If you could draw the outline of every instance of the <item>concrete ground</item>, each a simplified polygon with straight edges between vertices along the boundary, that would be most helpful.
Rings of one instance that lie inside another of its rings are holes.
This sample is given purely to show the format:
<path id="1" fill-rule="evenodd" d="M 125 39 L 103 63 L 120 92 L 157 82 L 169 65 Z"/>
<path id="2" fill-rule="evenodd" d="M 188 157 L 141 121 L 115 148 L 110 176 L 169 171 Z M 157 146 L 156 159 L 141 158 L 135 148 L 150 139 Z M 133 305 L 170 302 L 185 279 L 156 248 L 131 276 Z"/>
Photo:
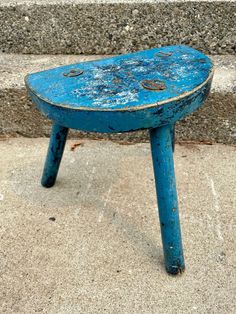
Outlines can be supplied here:
<path id="1" fill-rule="evenodd" d="M 156 200 L 149 144 L 123 145 L 107 142 L 84 141 L 72 151 L 74 141 L 68 141 L 58 180 L 54 188 L 48 189 L 42 188 L 39 182 L 48 141 L 47 139 L 27 139 L 20 138 L 0 141 L 1 162 L 0 167 L 0 313 L 45 313 L 50 314 L 141 313 L 154 314 L 183 313 L 235 313 L 236 301 L 236 257 L 235 253 L 236 195 L 236 147 L 219 145 L 177 145 L 175 156 L 179 198 L 186 263 L 186 273 L 176 277 L 167 275 L 164 269 L 159 224 L 156 215 Z"/>

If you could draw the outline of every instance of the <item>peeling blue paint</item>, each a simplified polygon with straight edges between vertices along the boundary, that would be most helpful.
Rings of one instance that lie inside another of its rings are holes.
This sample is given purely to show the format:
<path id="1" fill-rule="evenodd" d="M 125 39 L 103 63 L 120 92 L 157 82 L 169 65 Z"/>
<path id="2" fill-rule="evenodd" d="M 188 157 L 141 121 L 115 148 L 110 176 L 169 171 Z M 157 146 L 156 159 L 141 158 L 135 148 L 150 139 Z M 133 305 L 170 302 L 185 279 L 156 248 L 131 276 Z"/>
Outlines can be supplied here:
<path id="1" fill-rule="evenodd" d="M 50 141 L 46 160 L 42 177 L 41 182 L 41 184 L 45 187 L 52 187 L 55 183 L 59 168 L 63 153 L 65 145 L 68 132 L 68 128 L 55 124 L 54 124 L 52 129 Z"/>
<path id="2" fill-rule="evenodd" d="M 145 106 L 160 103 L 182 95 L 189 92 L 206 81 L 212 68 L 212 64 L 209 58 L 208 58 L 201 53 L 189 47 L 180 45 L 153 49 L 105 59 L 69 65 L 29 75 L 26 79 L 26 83 L 30 90 L 38 97 L 49 103 L 62 107 L 68 107 L 72 109 L 109 110 L 135 109 Z M 165 83 L 167 89 L 160 91 L 151 93 L 140 85 L 143 80 L 159 80 Z M 67 78 L 64 74 L 74 69 L 79 69 L 83 70 L 82 75 Z M 166 53 L 172 53 L 168 56 L 158 54 L 158 52 Z"/>
<path id="3" fill-rule="evenodd" d="M 210 89 L 211 81 L 209 80 L 208 82 L 194 93 L 180 99 L 158 106 L 129 111 L 129 110 L 120 111 L 112 110 L 107 111 L 83 110 L 76 110 L 48 104 L 48 103 L 37 97 L 34 93 L 29 92 L 32 99 L 36 104 L 38 108 L 50 119 L 61 125 L 74 129 L 85 131 L 106 133 L 125 132 L 142 129 L 154 128 L 166 124 L 172 124 L 196 110 L 200 106 L 202 105 Z"/>

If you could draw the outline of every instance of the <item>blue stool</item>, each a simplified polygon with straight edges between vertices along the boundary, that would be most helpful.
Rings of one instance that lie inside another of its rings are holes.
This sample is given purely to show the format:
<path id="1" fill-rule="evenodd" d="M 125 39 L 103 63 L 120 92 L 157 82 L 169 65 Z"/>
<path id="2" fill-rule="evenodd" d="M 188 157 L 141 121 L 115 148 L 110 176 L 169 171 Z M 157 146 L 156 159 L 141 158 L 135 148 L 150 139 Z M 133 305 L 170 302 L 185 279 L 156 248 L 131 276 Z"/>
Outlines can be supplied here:
<path id="1" fill-rule="evenodd" d="M 194 111 L 203 104 L 209 92 L 213 75 L 213 65 L 209 58 L 198 51 L 186 46 L 179 45 L 159 48 L 98 60 L 63 66 L 49 70 L 28 75 L 25 81 L 30 96 L 39 109 L 49 118 L 53 120 L 53 124 L 47 156 L 41 183 L 45 187 L 50 187 L 54 185 L 62 156 L 69 128 L 85 131 L 107 133 L 126 132 L 144 129 L 149 129 L 160 221 L 166 271 L 174 275 L 180 273 L 185 269 L 182 245 L 173 158 L 174 142 L 174 127 L 176 122 Z"/>

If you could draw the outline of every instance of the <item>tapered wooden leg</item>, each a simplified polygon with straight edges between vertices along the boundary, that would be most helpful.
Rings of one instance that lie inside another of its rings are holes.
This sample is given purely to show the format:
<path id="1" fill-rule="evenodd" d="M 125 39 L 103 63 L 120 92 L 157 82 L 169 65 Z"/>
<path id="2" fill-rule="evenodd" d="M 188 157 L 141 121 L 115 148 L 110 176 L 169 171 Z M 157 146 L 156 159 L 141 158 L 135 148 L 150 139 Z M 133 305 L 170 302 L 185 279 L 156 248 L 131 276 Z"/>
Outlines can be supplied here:
<path id="1" fill-rule="evenodd" d="M 151 129 L 150 132 L 150 136 L 152 155 L 156 187 L 160 222 L 165 262 L 165 266 L 168 273 L 175 274 L 181 273 L 185 269 L 184 261 L 179 218 L 178 203 L 176 187 L 173 156 L 172 143 L 172 132 L 173 126 L 167 125 L 159 128 Z"/>
<path id="2" fill-rule="evenodd" d="M 54 124 L 52 128 L 50 140 L 46 159 L 42 176 L 41 183 L 44 187 L 52 187 L 55 183 L 60 164 L 62 157 L 65 145 L 68 132 L 69 129 L 65 127 L 61 126 L 57 124 Z"/>

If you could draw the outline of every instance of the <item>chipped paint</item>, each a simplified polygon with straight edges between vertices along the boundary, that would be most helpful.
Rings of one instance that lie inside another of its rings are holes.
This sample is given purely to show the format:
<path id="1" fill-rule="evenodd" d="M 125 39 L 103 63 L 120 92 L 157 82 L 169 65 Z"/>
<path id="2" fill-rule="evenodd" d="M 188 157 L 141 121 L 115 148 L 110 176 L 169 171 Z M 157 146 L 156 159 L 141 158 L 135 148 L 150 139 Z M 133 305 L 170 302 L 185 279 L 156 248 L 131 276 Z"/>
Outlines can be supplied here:
<path id="1" fill-rule="evenodd" d="M 150 138 L 153 164 L 156 186 L 157 199 L 158 203 L 158 210 L 160 221 L 161 232 L 164 251 L 165 265 L 168 272 L 174 274 L 182 273 L 185 268 L 182 244 L 179 217 L 178 203 L 175 178 L 173 157 L 172 144 L 172 126 L 168 125 L 162 127 L 150 130 Z"/>
<path id="2" fill-rule="evenodd" d="M 194 92 L 187 95 L 182 99 L 174 100 L 163 105 L 157 106 L 153 106 L 149 108 L 144 108 L 136 110 L 111 110 L 107 111 L 84 109 L 79 110 L 51 105 L 36 96 L 32 93 L 30 93 L 31 98 L 37 105 L 38 109 L 44 113 L 48 118 L 53 120 L 60 125 L 70 128 L 86 131 L 106 133 L 125 132 L 143 129 L 154 128 L 166 124 L 173 124 L 194 111 L 203 104 L 209 92 L 211 84 L 211 80 L 210 80 Z M 156 93 L 152 91 L 146 91 L 150 93 Z"/>
<path id="3" fill-rule="evenodd" d="M 54 105 L 79 110 L 83 109 L 92 110 L 135 110 L 163 104 L 184 97 L 190 93 L 194 93 L 196 88 L 201 86 L 211 79 L 213 67 L 212 61 L 201 53 L 189 47 L 180 45 L 153 49 L 96 61 L 91 61 L 57 68 L 29 75 L 26 79 L 26 84 L 29 90 L 42 100 Z M 168 88 L 158 93 L 152 93 L 142 88 L 140 81 L 147 80 L 162 80 Z M 69 72 L 75 68 L 79 68 L 84 71 L 83 74 L 77 77 L 65 77 L 62 73 Z M 117 79 L 120 83 L 112 83 Z M 166 55 L 160 56 L 161 53 Z"/>
<path id="4" fill-rule="evenodd" d="M 62 156 L 64 151 L 65 144 L 68 132 L 68 129 L 64 127 L 54 124 L 53 127 L 52 131 L 46 160 L 42 177 L 41 184 L 45 187 L 52 187 L 55 183 Z"/>

